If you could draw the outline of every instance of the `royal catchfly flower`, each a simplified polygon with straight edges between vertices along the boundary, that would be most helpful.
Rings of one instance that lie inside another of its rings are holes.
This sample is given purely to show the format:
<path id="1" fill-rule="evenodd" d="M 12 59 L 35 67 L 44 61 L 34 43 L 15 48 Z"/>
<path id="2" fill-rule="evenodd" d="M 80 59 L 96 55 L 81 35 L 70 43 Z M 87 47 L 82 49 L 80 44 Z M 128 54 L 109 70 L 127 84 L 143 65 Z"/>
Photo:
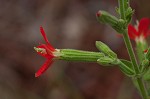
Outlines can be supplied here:
<path id="1" fill-rule="evenodd" d="M 39 54 L 47 59 L 46 61 L 41 67 L 35 74 L 35 77 L 38 77 L 46 71 L 53 62 L 55 60 L 59 60 L 74 61 L 92 62 L 97 62 L 98 59 L 106 56 L 103 53 L 99 52 L 81 51 L 83 50 L 66 49 L 55 49 L 49 42 L 47 38 L 43 28 L 41 27 L 40 26 L 40 30 L 43 37 L 46 43 L 47 44 L 41 44 L 38 46 L 33 48 L 37 51 L 38 55 Z M 107 49 L 106 47 L 105 49 Z"/>
<path id="2" fill-rule="evenodd" d="M 128 34 L 130 38 L 131 39 L 136 41 L 137 42 L 144 42 L 145 38 L 149 36 L 150 32 L 149 25 L 150 27 L 150 19 L 148 18 L 142 18 L 139 23 L 137 20 L 137 25 L 133 26 L 130 24 L 128 26 Z"/>
<path id="3" fill-rule="evenodd" d="M 49 42 L 45 33 L 43 27 L 40 27 L 40 31 L 46 43 L 47 44 L 41 44 L 38 46 L 33 48 L 37 51 L 38 55 L 39 54 L 47 59 L 46 61 L 41 67 L 35 74 L 35 77 L 38 77 L 45 72 L 48 68 L 53 62 L 53 58 L 57 58 L 58 56 L 53 53 L 56 53 L 60 51 L 54 48 L 53 47 Z"/>

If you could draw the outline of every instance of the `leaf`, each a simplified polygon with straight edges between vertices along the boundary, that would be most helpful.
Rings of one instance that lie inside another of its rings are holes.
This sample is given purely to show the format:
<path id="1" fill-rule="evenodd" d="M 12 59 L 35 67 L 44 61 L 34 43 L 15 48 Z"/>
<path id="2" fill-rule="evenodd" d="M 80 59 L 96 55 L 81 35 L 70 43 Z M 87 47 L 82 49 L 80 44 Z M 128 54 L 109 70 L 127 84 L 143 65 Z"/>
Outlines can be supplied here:
<path id="1" fill-rule="evenodd" d="M 119 65 L 122 72 L 128 76 L 130 77 L 135 75 L 135 73 L 133 69 L 132 63 L 129 61 L 122 59 L 120 59 L 121 62 L 123 62 Z"/>

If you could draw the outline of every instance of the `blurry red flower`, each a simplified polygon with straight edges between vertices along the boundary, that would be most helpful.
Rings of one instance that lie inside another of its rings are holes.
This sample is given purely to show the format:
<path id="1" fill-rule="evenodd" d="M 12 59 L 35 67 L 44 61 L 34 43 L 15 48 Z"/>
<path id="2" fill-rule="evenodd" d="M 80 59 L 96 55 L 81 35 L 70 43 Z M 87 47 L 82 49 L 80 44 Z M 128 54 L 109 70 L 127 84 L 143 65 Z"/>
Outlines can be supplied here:
<path id="1" fill-rule="evenodd" d="M 53 53 L 54 51 L 55 53 L 56 49 L 55 50 L 49 42 L 44 31 L 43 27 L 40 27 L 40 31 L 46 43 L 47 44 L 41 44 L 38 46 L 33 48 L 37 51 L 38 55 L 39 54 L 47 59 L 46 61 L 41 67 L 35 74 L 35 77 L 38 77 L 45 72 L 52 63 L 53 62 L 53 58 L 55 57 Z"/>
<path id="2" fill-rule="evenodd" d="M 148 18 L 142 18 L 139 23 L 138 21 L 136 26 L 132 26 L 130 23 L 128 26 L 128 34 L 130 38 L 131 39 L 136 41 L 136 42 L 144 40 L 150 33 L 150 28 L 149 30 L 150 23 L 150 19 Z"/>

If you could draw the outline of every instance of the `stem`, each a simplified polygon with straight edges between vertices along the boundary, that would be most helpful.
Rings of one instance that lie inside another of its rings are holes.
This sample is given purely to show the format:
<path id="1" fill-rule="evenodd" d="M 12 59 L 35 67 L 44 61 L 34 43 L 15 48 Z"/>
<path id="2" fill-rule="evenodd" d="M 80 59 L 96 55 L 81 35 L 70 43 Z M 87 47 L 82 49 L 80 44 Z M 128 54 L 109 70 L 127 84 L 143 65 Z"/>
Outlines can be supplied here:
<path id="1" fill-rule="evenodd" d="M 138 78 L 136 79 L 137 81 L 139 86 L 140 92 L 143 98 L 144 99 L 148 99 L 148 94 L 144 85 L 142 78 Z"/>
<path id="2" fill-rule="evenodd" d="M 124 19 L 125 21 L 125 6 L 126 2 L 123 0 L 118 0 L 119 4 L 120 12 L 121 19 Z"/>
<path id="3" fill-rule="evenodd" d="M 139 69 L 135 55 L 133 51 L 133 50 L 129 37 L 127 33 L 127 29 L 123 34 L 124 39 L 125 43 L 126 46 L 131 60 L 136 74 L 139 74 Z M 136 78 L 136 80 L 138 84 L 141 95 L 143 98 L 144 99 L 148 99 L 148 95 L 143 82 L 141 76 L 140 78 Z"/>
<path id="4" fill-rule="evenodd" d="M 133 67 L 135 71 L 136 74 L 139 74 L 140 73 L 136 58 L 131 44 L 127 31 L 127 30 L 126 26 L 124 30 L 123 36 L 125 43 L 126 46 L 130 57 L 131 62 L 132 60 Z M 148 99 L 148 95 L 143 82 L 142 79 L 142 77 L 138 78 L 136 78 L 137 83 L 139 87 L 140 92 L 143 99 Z M 119 4 L 120 13 L 121 19 L 124 19 L 122 20 L 126 21 L 126 17 L 125 14 L 127 7 L 126 9 L 127 1 L 125 0 L 118 0 Z"/>
<path id="5" fill-rule="evenodd" d="M 124 40 L 129 54 L 130 56 L 130 58 L 134 67 L 134 69 L 137 75 L 139 73 L 139 69 L 138 66 L 135 55 L 133 51 L 133 50 L 129 37 L 127 33 L 127 29 L 124 34 L 123 32 L 123 34 Z"/>

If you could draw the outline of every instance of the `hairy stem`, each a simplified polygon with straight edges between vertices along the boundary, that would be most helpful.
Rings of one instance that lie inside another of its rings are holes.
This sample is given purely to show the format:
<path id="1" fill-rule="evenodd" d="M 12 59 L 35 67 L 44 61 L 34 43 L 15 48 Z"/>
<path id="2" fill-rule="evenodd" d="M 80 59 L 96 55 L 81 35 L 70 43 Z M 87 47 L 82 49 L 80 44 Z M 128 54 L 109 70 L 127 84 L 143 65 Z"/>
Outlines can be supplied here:
<path id="1" fill-rule="evenodd" d="M 135 73 L 138 74 L 139 74 L 139 69 L 135 55 L 133 51 L 133 50 L 129 37 L 127 33 L 127 29 L 124 34 L 123 32 L 123 35 L 124 39 L 129 55 L 131 60 L 134 67 Z M 136 78 L 137 83 L 142 97 L 144 98 L 142 99 L 148 99 L 148 95 L 145 87 L 141 77 L 140 78 Z"/>
<path id="2" fill-rule="evenodd" d="M 124 28 L 124 32 L 123 35 L 124 41 L 130 57 L 131 62 L 132 60 L 133 67 L 135 71 L 136 74 L 138 75 L 140 73 L 138 63 L 137 65 L 137 60 L 134 53 L 130 40 L 127 32 L 127 28 L 128 27 Z M 146 89 L 144 85 L 144 82 L 142 81 L 142 77 L 137 78 L 135 79 L 137 82 L 139 88 L 138 88 L 140 92 L 143 99 L 148 99 L 148 95 Z M 126 16 L 125 16 L 127 1 L 125 0 L 118 0 L 119 4 L 120 14 L 121 20 L 122 18 L 125 22 L 126 20 Z"/>

